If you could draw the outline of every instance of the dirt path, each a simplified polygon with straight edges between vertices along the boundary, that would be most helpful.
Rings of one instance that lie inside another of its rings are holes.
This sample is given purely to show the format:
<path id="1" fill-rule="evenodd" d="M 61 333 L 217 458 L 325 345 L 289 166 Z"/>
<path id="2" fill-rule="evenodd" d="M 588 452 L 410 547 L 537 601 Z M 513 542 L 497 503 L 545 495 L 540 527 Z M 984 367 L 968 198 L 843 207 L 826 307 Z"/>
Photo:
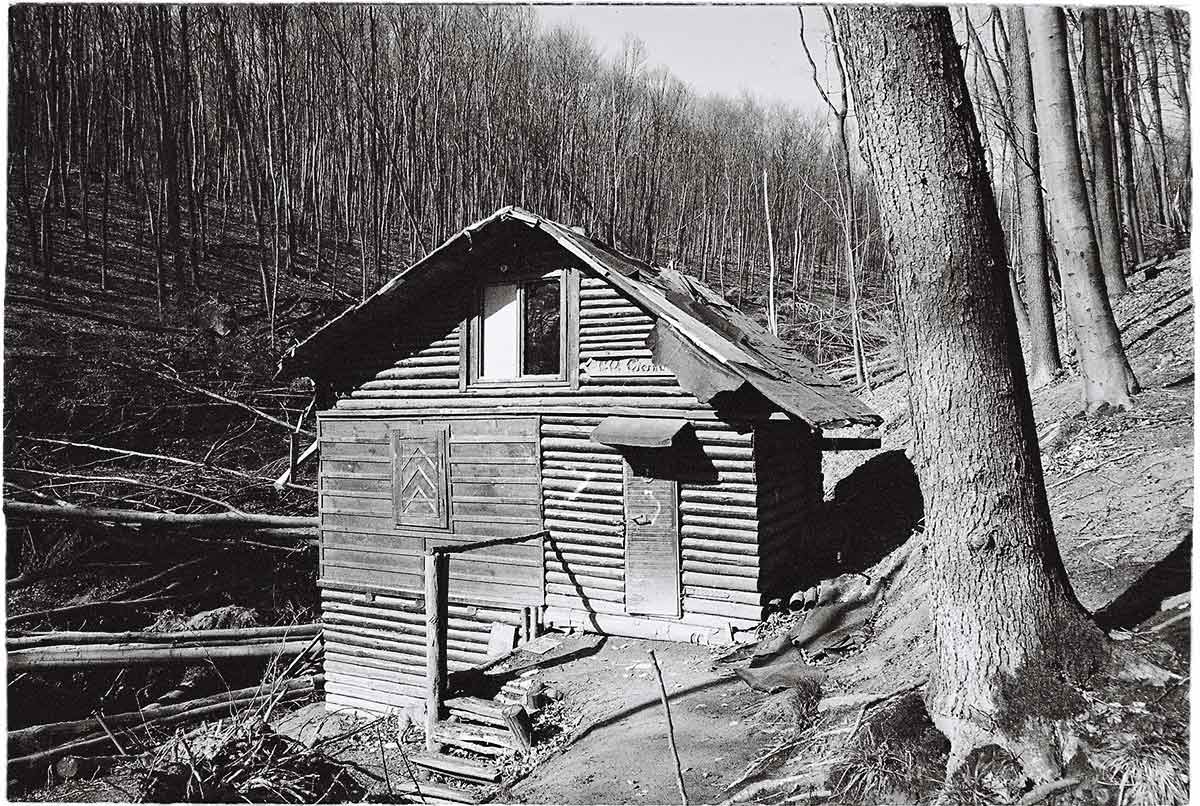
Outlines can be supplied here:
<path id="1" fill-rule="evenodd" d="M 566 702 L 578 711 L 578 727 L 573 729 L 575 737 L 566 750 L 513 786 L 501 802 L 576 804 L 679 803 L 679 799 L 658 688 L 646 650 L 653 647 L 658 657 L 671 705 L 672 718 L 690 802 L 716 802 L 723 788 L 740 774 L 759 748 L 749 713 L 759 698 L 727 670 L 715 671 L 712 665 L 713 652 L 707 647 L 609 637 L 602 642 L 595 653 L 544 671 L 544 680 L 566 694 Z"/>

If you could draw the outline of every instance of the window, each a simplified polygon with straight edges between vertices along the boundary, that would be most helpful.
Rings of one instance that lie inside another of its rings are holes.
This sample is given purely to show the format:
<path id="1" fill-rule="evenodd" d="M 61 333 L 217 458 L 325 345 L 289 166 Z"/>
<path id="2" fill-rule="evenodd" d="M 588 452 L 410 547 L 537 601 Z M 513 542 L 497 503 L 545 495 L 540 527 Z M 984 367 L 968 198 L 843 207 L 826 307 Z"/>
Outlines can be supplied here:
<path id="1" fill-rule="evenodd" d="M 477 366 L 477 379 L 485 381 L 508 380 L 523 378 L 559 378 L 563 376 L 563 286 L 561 272 L 554 273 L 518 282 L 490 284 L 483 288 L 479 321 L 479 360 Z"/>

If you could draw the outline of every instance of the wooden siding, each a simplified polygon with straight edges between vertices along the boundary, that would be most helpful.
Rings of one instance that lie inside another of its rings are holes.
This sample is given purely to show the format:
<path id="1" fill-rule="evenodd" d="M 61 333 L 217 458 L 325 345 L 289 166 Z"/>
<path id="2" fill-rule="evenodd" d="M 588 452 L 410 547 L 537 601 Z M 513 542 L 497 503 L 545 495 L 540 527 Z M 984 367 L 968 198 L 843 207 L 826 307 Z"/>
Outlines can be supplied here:
<path id="1" fill-rule="evenodd" d="M 327 705 L 380 713 L 392 709 L 420 709 L 424 701 L 424 671 L 425 621 L 422 598 L 370 591 L 362 586 L 325 581 L 322 585 L 322 618 L 325 635 L 324 666 Z M 480 606 L 452 598 L 448 607 L 447 665 L 450 673 L 481 663 L 486 657 L 491 625 L 497 622 L 520 626 L 520 610 Z"/>
<path id="2" fill-rule="evenodd" d="M 636 377 L 591 376 L 589 360 L 652 358 L 644 342 L 653 318 L 598 278 L 583 276 L 579 284 L 576 376 L 578 389 L 564 382 L 461 389 L 462 310 L 424 327 L 425 336 L 397 342 L 394 350 L 348 357 L 342 399 L 321 415 L 322 599 L 327 626 L 327 702 L 367 710 L 419 707 L 424 670 L 421 557 L 427 546 L 548 529 L 545 545 L 504 546 L 451 560 L 449 662 L 451 671 L 482 659 L 492 621 L 519 622 L 519 605 L 545 602 L 547 613 L 565 624 L 590 624 L 597 629 L 648 629 L 683 640 L 722 633 L 728 625 L 748 629 L 761 619 L 767 579 L 758 569 L 767 549 L 759 540 L 759 488 L 752 434 L 761 421 L 729 423 L 680 388 L 670 373 Z M 624 459 L 615 449 L 591 441 L 590 434 L 603 417 L 613 414 L 678 417 L 690 421 L 712 478 L 678 481 L 680 617 L 631 616 L 626 605 Z M 444 530 L 396 526 L 390 429 L 400 423 L 446 427 L 450 526 Z"/>
<path id="3" fill-rule="evenodd" d="M 320 479 L 321 579 L 417 593 L 423 589 L 423 554 L 430 547 L 458 542 L 533 533 L 542 530 L 541 498 L 538 474 L 538 427 L 536 418 L 472 418 L 437 424 L 447 432 L 448 529 L 399 526 L 393 495 L 392 433 L 436 425 L 427 420 L 320 420 L 321 454 Z M 541 547 L 533 543 L 496 547 L 454 557 L 450 564 L 450 587 L 456 594 L 516 605 L 537 605 L 543 603 Z"/>

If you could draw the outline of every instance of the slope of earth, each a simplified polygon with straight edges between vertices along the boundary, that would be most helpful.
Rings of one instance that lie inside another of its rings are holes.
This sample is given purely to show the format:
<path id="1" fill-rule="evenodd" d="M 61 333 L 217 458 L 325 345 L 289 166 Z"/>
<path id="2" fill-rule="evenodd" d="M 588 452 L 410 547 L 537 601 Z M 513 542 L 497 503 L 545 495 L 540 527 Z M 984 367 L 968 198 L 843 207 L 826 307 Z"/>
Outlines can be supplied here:
<path id="1" fill-rule="evenodd" d="M 1149 278 L 1144 271 L 1130 277 L 1131 292 L 1113 303 L 1131 365 L 1143 388 L 1131 410 L 1086 417 L 1082 414 L 1078 374 L 1066 374 L 1032 394 L 1053 520 L 1064 561 L 1078 597 L 1090 611 L 1103 611 L 1121 597 L 1131 605 L 1136 596 L 1124 596 L 1134 582 L 1155 571 L 1153 588 L 1162 598 L 1189 588 L 1190 581 L 1178 571 L 1189 567 L 1192 496 L 1194 358 L 1190 255 L 1185 250 L 1160 263 Z M 885 419 L 880 451 L 826 454 L 824 468 L 827 493 L 876 454 L 906 449 L 912 436 L 903 376 L 862 394 Z M 1135 621 L 1147 615 L 1144 603 L 1124 614 Z M 1104 615 L 1120 619 L 1111 609 Z M 1183 557 L 1175 556 L 1183 543 Z"/>
<path id="2" fill-rule="evenodd" d="M 552 758 L 513 786 L 500 802 L 574 804 L 679 803 L 679 795 L 658 684 L 646 649 L 655 651 L 668 695 L 675 740 L 679 751 L 684 782 L 690 802 L 714 803 L 732 774 L 744 768 L 759 747 L 758 727 L 746 710 L 745 686 L 728 670 L 714 667 L 709 648 L 692 645 L 607 637 L 591 655 L 546 670 L 544 680 L 562 692 L 573 717 L 565 754 Z"/>
<path id="3" fill-rule="evenodd" d="M 1151 272 L 1131 276 L 1132 292 L 1113 303 L 1128 355 L 1143 388 L 1130 410 L 1083 416 L 1078 376 L 1068 374 L 1032 394 L 1051 510 L 1062 558 L 1077 595 L 1119 646 L 1129 648 L 1175 675 L 1164 686 L 1102 681 L 1098 690 L 1084 692 L 1091 706 L 1075 723 L 1102 775 L 1084 784 L 1095 790 L 1081 796 L 1135 804 L 1186 803 L 1188 706 L 1193 470 L 1193 314 L 1189 255 L 1177 252 Z M 869 621 L 855 634 L 857 649 L 815 658 L 826 674 L 818 718 L 795 726 L 794 752 L 760 768 L 727 796 L 732 802 L 817 803 L 923 802 L 937 791 L 945 765 L 945 743 L 926 717 L 920 699 L 932 635 L 926 607 L 928 584 L 920 535 L 892 534 L 883 541 L 896 549 L 882 561 L 845 565 L 837 583 L 882 577 L 882 569 L 899 561 L 901 570 L 885 583 Z M 825 455 L 827 497 L 835 501 L 849 479 L 866 464 L 888 459 L 888 468 L 913 472 L 905 457 L 911 436 L 903 378 L 893 378 L 865 394 L 885 419 L 879 451 Z M 945 802 L 981 804 L 1012 803 L 1021 798 L 1020 777 L 1002 757 L 984 755 L 974 759 Z M 772 628 L 780 631 L 820 613 L 821 608 L 781 618 Z"/>

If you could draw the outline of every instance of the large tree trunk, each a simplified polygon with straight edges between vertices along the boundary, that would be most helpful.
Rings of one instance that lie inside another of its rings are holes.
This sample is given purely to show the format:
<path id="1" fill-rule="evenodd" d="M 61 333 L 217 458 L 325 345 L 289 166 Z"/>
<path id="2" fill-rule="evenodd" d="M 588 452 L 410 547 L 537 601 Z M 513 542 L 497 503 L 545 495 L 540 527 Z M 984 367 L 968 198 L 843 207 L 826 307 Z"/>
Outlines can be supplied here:
<path id="1" fill-rule="evenodd" d="M 1054 378 L 1062 370 L 1050 287 L 1046 249 L 1047 240 L 1039 163 L 1039 148 L 1034 109 L 1032 77 L 1028 60 L 1028 46 L 1022 9 L 1010 6 L 1006 11 L 1010 33 L 1010 68 L 1018 208 L 1020 218 L 1019 253 L 1025 280 L 1025 294 L 1029 319 L 1030 385 L 1037 389 Z"/>
<path id="2" fill-rule="evenodd" d="M 1129 107 L 1121 42 L 1122 29 L 1118 9 L 1110 8 L 1106 10 L 1107 33 L 1106 44 L 1107 58 L 1112 89 L 1111 95 L 1114 112 L 1113 124 L 1117 135 L 1118 159 L 1120 171 L 1120 188 L 1125 219 L 1125 234 L 1132 262 L 1138 264 L 1144 259 L 1141 225 L 1141 215 L 1137 195 L 1137 180 L 1135 170 L 1132 137 L 1132 115 Z"/>
<path id="3" fill-rule="evenodd" d="M 996 742 L 1016 753 L 1032 778 L 1049 780 L 1060 773 L 1049 724 L 1025 695 L 1039 671 L 1075 660 L 1084 666 L 1100 657 L 1078 645 L 1066 650 L 1060 636 L 1098 636 L 1072 593 L 1055 542 L 1044 485 L 1031 404 L 1009 291 L 1000 225 L 949 13 L 944 7 L 839 7 L 835 8 L 862 131 L 895 264 L 902 352 L 908 369 L 915 458 L 925 500 L 934 648 L 926 700 L 932 719 L 951 741 L 950 770 L 956 769 L 972 749 Z M 1036 683 L 1050 687 L 1062 684 L 1041 673 Z"/>
<path id="4" fill-rule="evenodd" d="M 1182 14 L 1174 9 L 1165 9 L 1164 13 L 1171 45 L 1172 65 L 1176 87 L 1176 97 L 1183 116 L 1183 131 L 1190 134 L 1190 99 L 1188 83 L 1188 73 L 1183 60 L 1180 29 L 1182 27 L 1179 20 Z M 1181 146 L 1181 162 L 1184 172 L 1177 195 L 1177 214 L 1181 220 L 1182 226 L 1190 231 L 1191 211 L 1191 153 L 1190 136 L 1183 136 Z"/>
<path id="5" fill-rule="evenodd" d="M 1037 90 L 1035 106 L 1040 137 L 1042 170 L 1054 236 L 1055 251 L 1064 289 L 1064 299 L 1074 326 L 1085 405 L 1089 412 L 1105 405 L 1124 407 L 1130 404 L 1130 395 L 1138 391 L 1137 382 L 1128 363 L 1107 294 L 1075 136 L 1075 108 L 1066 51 L 1066 21 L 1060 8 L 1032 7 L 1025 12 L 1031 67 Z"/>
<path id="6" fill-rule="evenodd" d="M 1083 78 L 1087 100 L 1086 111 L 1088 137 L 1092 150 L 1092 162 L 1095 179 L 1095 233 L 1100 253 L 1101 267 L 1108 292 L 1113 298 L 1127 292 L 1120 246 L 1119 218 L 1116 205 L 1112 141 L 1108 120 L 1111 108 L 1111 102 L 1104 90 L 1101 50 L 1100 16 L 1104 13 L 1102 9 L 1086 8 L 1081 11 L 1084 59 Z"/>

